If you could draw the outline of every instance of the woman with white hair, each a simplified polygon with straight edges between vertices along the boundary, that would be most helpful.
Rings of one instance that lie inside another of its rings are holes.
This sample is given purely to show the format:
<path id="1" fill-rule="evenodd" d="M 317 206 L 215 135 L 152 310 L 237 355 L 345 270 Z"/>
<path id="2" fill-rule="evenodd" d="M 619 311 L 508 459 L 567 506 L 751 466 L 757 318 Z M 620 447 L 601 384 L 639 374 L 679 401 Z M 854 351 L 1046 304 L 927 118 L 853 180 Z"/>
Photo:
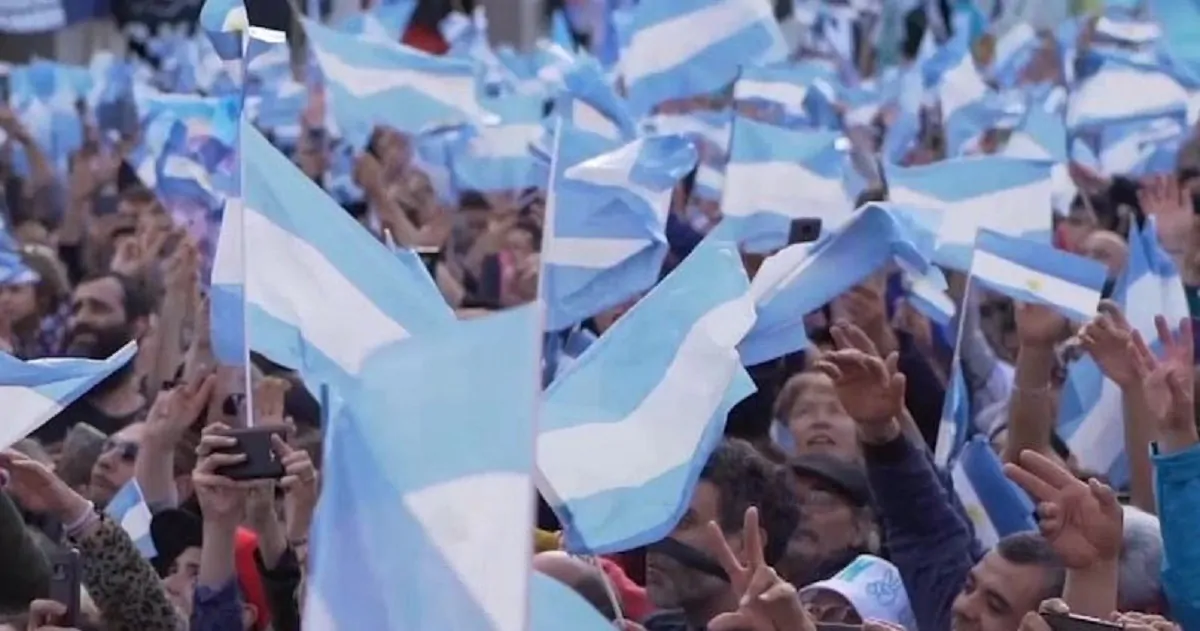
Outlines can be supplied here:
<path id="1" fill-rule="evenodd" d="M 1119 562 L 1118 607 L 1119 611 L 1136 611 L 1161 614 L 1165 613 L 1165 603 L 1162 591 L 1161 578 L 1163 555 L 1163 542 L 1159 519 L 1155 516 L 1132 506 L 1123 506 L 1124 519 L 1122 549 Z"/>

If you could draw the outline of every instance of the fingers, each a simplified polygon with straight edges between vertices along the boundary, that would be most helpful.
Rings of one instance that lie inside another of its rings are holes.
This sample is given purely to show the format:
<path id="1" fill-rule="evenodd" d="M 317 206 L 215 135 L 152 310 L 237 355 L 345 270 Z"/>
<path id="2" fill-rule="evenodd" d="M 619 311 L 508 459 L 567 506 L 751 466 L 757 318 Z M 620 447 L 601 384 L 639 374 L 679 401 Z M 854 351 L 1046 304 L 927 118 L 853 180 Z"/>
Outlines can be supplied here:
<path id="1" fill-rule="evenodd" d="M 1157 315 L 1154 319 L 1154 323 L 1159 341 L 1168 356 L 1172 356 L 1176 342 L 1165 317 L 1161 315 Z"/>
<path id="2" fill-rule="evenodd" d="M 1040 479 L 1056 489 L 1060 489 L 1079 482 L 1076 478 L 1062 466 L 1045 456 L 1032 450 L 1023 450 L 1019 457 L 1021 467 L 1035 475 Z"/>
<path id="3" fill-rule="evenodd" d="M 709 622 L 707 626 L 708 631 L 758 631 L 759 627 L 756 627 L 752 619 L 746 614 L 740 611 L 720 614 Z"/>
<path id="4" fill-rule="evenodd" d="M 1061 599 L 1057 598 L 1053 598 L 1042 601 L 1037 609 L 1039 613 L 1069 614 L 1070 610 L 1069 606 Z"/>
<path id="5" fill-rule="evenodd" d="M 1055 488 L 1034 474 L 1014 463 L 1006 463 L 1003 468 L 1005 475 L 1028 493 L 1034 499 L 1040 501 L 1047 501 L 1055 497 L 1056 493 Z"/>
<path id="6" fill-rule="evenodd" d="M 213 474 L 219 469 L 241 463 L 245 461 L 247 457 L 245 453 L 211 453 L 199 460 L 194 475 L 198 473 L 204 473 Z"/>
<path id="7" fill-rule="evenodd" d="M 751 506 L 745 511 L 743 527 L 743 536 L 751 568 L 766 567 L 759 514 L 757 507 Z"/>
<path id="8" fill-rule="evenodd" d="M 718 524 L 714 521 L 707 523 L 702 533 L 709 541 L 711 550 L 715 551 L 716 560 L 732 580 L 746 572 L 746 568 L 741 563 L 730 548 Z"/>
<path id="9" fill-rule="evenodd" d="M 1107 514 L 1121 516 L 1123 513 L 1116 493 L 1111 487 L 1094 478 L 1090 478 L 1088 482 L 1089 490 L 1099 503 L 1102 510 Z"/>
<path id="10" fill-rule="evenodd" d="M 1106 317 L 1110 324 L 1121 330 L 1128 330 L 1130 327 L 1119 305 L 1114 301 L 1110 299 L 1102 300 L 1098 308 L 1099 313 Z"/>
<path id="11" fill-rule="evenodd" d="M 1018 631 L 1053 631 L 1049 625 L 1038 613 L 1032 612 L 1027 612 L 1022 620 Z"/>

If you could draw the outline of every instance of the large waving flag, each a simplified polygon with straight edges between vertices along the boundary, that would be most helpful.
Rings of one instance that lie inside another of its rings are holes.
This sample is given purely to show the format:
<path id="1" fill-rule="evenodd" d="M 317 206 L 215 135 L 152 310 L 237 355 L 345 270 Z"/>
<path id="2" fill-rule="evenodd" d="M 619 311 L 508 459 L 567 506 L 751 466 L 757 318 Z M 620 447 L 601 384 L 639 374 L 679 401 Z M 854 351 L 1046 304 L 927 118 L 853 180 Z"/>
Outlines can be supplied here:
<path id="1" fill-rule="evenodd" d="M 323 73 L 334 116 L 347 142 L 356 147 L 364 147 L 376 125 L 384 125 L 413 134 L 441 125 L 492 121 L 495 117 L 485 111 L 480 104 L 474 65 L 466 61 L 432 56 L 401 44 L 373 38 L 361 38 L 331 29 L 308 19 L 303 22 L 314 55 Z"/>
<path id="2" fill-rule="evenodd" d="M 346 397 L 350 416 L 329 429 L 322 493 L 314 524 L 314 549 L 305 614 L 305 628 L 317 631 L 344 629 L 453 629 L 467 631 L 525 631 L 527 623 L 532 547 L 533 466 L 540 344 L 537 306 L 530 305 L 446 328 L 384 347 L 367 359 L 360 379 Z"/>
<path id="3" fill-rule="evenodd" d="M 766 259 L 753 280 L 750 291 L 757 308 L 758 320 L 740 347 L 743 359 L 750 365 L 761 363 L 804 348 L 808 343 L 803 320 L 805 315 L 817 310 L 890 262 L 896 261 L 919 276 L 924 276 L 929 264 L 928 255 L 932 250 L 932 234 L 899 216 L 887 204 L 870 204 L 855 214 L 835 232 L 815 244 L 793 245 Z"/>
<path id="4" fill-rule="evenodd" d="M 681 517 L 704 462 L 721 437 L 728 410 L 755 390 L 735 348 L 755 320 L 753 305 L 747 295 L 748 284 L 738 251 L 729 244 L 710 241 L 703 243 L 661 283 L 600 338 L 547 390 L 541 413 L 537 449 L 539 487 L 564 524 L 567 548 L 574 552 L 606 553 L 625 550 L 654 542 L 666 535 Z M 612 454 L 621 454 L 621 465 L 613 467 Z"/>
<path id="5" fill-rule="evenodd" d="M 1109 475 L 1115 485 L 1128 481 L 1128 464 L 1124 454 L 1124 408 L 1119 387 L 1103 376 L 1090 354 L 1071 364 L 1063 390 L 1059 410 L 1059 431 L 1083 467 Z M 1134 229 L 1130 234 L 1128 263 L 1114 289 L 1113 298 L 1122 309 L 1131 327 L 1140 332 L 1145 340 L 1158 343 L 1154 317 L 1162 314 L 1174 329 L 1182 318 L 1190 316 L 1182 281 L 1170 256 L 1161 247 L 1154 222 L 1149 219 L 1141 229 Z"/>
<path id="6" fill-rule="evenodd" d="M 0 354 L 0 409 L 4 409 L 5 421 L 0 426 L 0 447 L 7 448 L 36 430 L 110 374 L 130 361 L 136 353 L 137 345 L 131 342 L 107 359 L 99 360 L 72 358 L 49 358 L 25 362 L 7 354 Z"/>
<path id="7" fill-rule="evenodd" d="M 987 98 L 990 91 L 976 69 L 967 31 L 955 31 L 954 36 L 937 55 L 946 55 L 947 69 L 938 81 L 937 93 L 946 132 L 946 149 L 949 155 L 960 155 L 967 144 L 979 134 L 985 131 L 988 117 Z"/>
<path id="8" fill-rule="evenodd" d="M 227 203 L 212 276 L 213 344 L 222 360 L 235 361 L 242 357 L 240 320 L 243 291 L 245 304 L 245 336 L 251 347 L 278 363 L 299 370 L 309 384 L 328 383 L 359 373 L 366 358 L 376 349 L 413 334 L 439 329 L 453 320 L 453 314 L 421 270 L 405 266 L 245 121 L 242 126 L 242 199 Z"/>
<path id="9" fill-rule="evenodd" d="M 776 250 L 786 245 L 792 220 L 803 218 L 819 218 L 827 230 L 848 218 L 853 208 L 853 202 L 843 185 L 844 152 L 839 146 L 840 132 L 821 130 L 790 130 L 740 117 L 735 120 L 729 161 L 726 166 L 722 204 L 724 235 L 734 238 L 749 252 L 760 253 Z"/>
<path id="10" fill-rule="evenodd" d="M 647 114 L 657 105 L 670 100 L 716 93 L 732 83 L 737 77 L 741 67 L 781 61 L 787 56 L 787 50 L 770 2 L 766 0 L 678 0 L 671 2 L 641 2 L 629 10 L 629 21 L 618 24 L 624 43 L 619 64 L 633 112 L 642 115 Z"/>
<path id="11" fill-rule="evenodd" d="M 547 304 L 547 329 L 562 330 L 650 288 L 656 282 L 669 246 L 664 232 L 675 184 L 694 168 L 697 154 L 691 142 L 679 136 L 650 136 L 633 141 L 615 150 L 564 169 L 555 179 L 552 194 L 551 230 L 542 253 L 544 297 Z M 559 155 L 570 153 L 564 146 L 571 137 L 566 129 L 559 129 Z"/>
<path id="12" fill-rule="evenodd" d="M 1052 220 L 1051 204 L 1053 188 L 1049 162 L 1000 157 L 952 159 L 928 165 L 908 168 L 890 166 L 886 168 L 890 200 L 896 204 L 942 212 L 935 263 L 964 273 L 969 270 L 976 231 L 981 228 L 992 230 L 1011 236 L 1036 240 L 1049 244 Z"/>
<path id="13" fill-rule="evenodd" d="M 1084 81 L 1071 93 L 1066 116 L 1067 127 L 1073 130 L 1088 127 L 1100 127 L 1114 121 L 1176 115 L 1186 115 L 1189 92 L 1173 77 L 1164 71 L 1111 59 L 1104 63 L 1096 73 Z M 1113 92 L 1125 95 L 1123 99 L 1111 99 Z"/>
<path id="14" fill-rule="evenodd" d="M 1002 537 L 1019 532 L 1036 530 L 1037 526 L 1034 516 L 1034 507 L 1026 494 L 1005 476 L 1000 461 L 984 437 L 978 434 L 964 446 L 951 471 L 952 486 L 973 524 L 976 538 L 984 549 L 991 549 Z"/>

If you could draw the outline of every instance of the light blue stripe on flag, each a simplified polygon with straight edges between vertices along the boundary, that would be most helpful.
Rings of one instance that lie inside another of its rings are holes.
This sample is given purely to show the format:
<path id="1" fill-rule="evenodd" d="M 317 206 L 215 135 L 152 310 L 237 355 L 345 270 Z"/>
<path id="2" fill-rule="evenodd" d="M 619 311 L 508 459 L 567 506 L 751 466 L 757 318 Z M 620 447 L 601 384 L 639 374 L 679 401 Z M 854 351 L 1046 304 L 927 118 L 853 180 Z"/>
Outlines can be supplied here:
<path id="1" fill-rule="evenodd" d="M 978 235 L 971 270 L 971 279 L 994 291 L 1021 302 L 1049 306 L 1076 322 L 1088 320 L 1095 314 L 1107 273 L 1105 266 L 1099 262 L 1046 245 L 981 229 Z"/>

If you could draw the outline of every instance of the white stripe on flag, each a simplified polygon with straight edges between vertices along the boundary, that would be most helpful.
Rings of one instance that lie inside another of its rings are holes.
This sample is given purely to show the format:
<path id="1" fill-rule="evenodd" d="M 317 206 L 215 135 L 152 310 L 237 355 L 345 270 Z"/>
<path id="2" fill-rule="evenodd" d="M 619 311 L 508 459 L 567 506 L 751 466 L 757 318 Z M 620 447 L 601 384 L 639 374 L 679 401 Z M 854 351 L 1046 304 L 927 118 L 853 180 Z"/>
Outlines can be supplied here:
<path id="1" fill-rule="evenodd" d="M 1013 261 L 998 256 L 985 250 L 975 250 L 973 257 L 971 275 L 1000 285 L 1022 289 L 1031 293 L 1050 304 L 1057 305 L 1084 314 L 1094 311 L 1097 303 L 1097 292 L 1089 288 L 1082 287 L 1047 273 L 1032 269 Z"/>

